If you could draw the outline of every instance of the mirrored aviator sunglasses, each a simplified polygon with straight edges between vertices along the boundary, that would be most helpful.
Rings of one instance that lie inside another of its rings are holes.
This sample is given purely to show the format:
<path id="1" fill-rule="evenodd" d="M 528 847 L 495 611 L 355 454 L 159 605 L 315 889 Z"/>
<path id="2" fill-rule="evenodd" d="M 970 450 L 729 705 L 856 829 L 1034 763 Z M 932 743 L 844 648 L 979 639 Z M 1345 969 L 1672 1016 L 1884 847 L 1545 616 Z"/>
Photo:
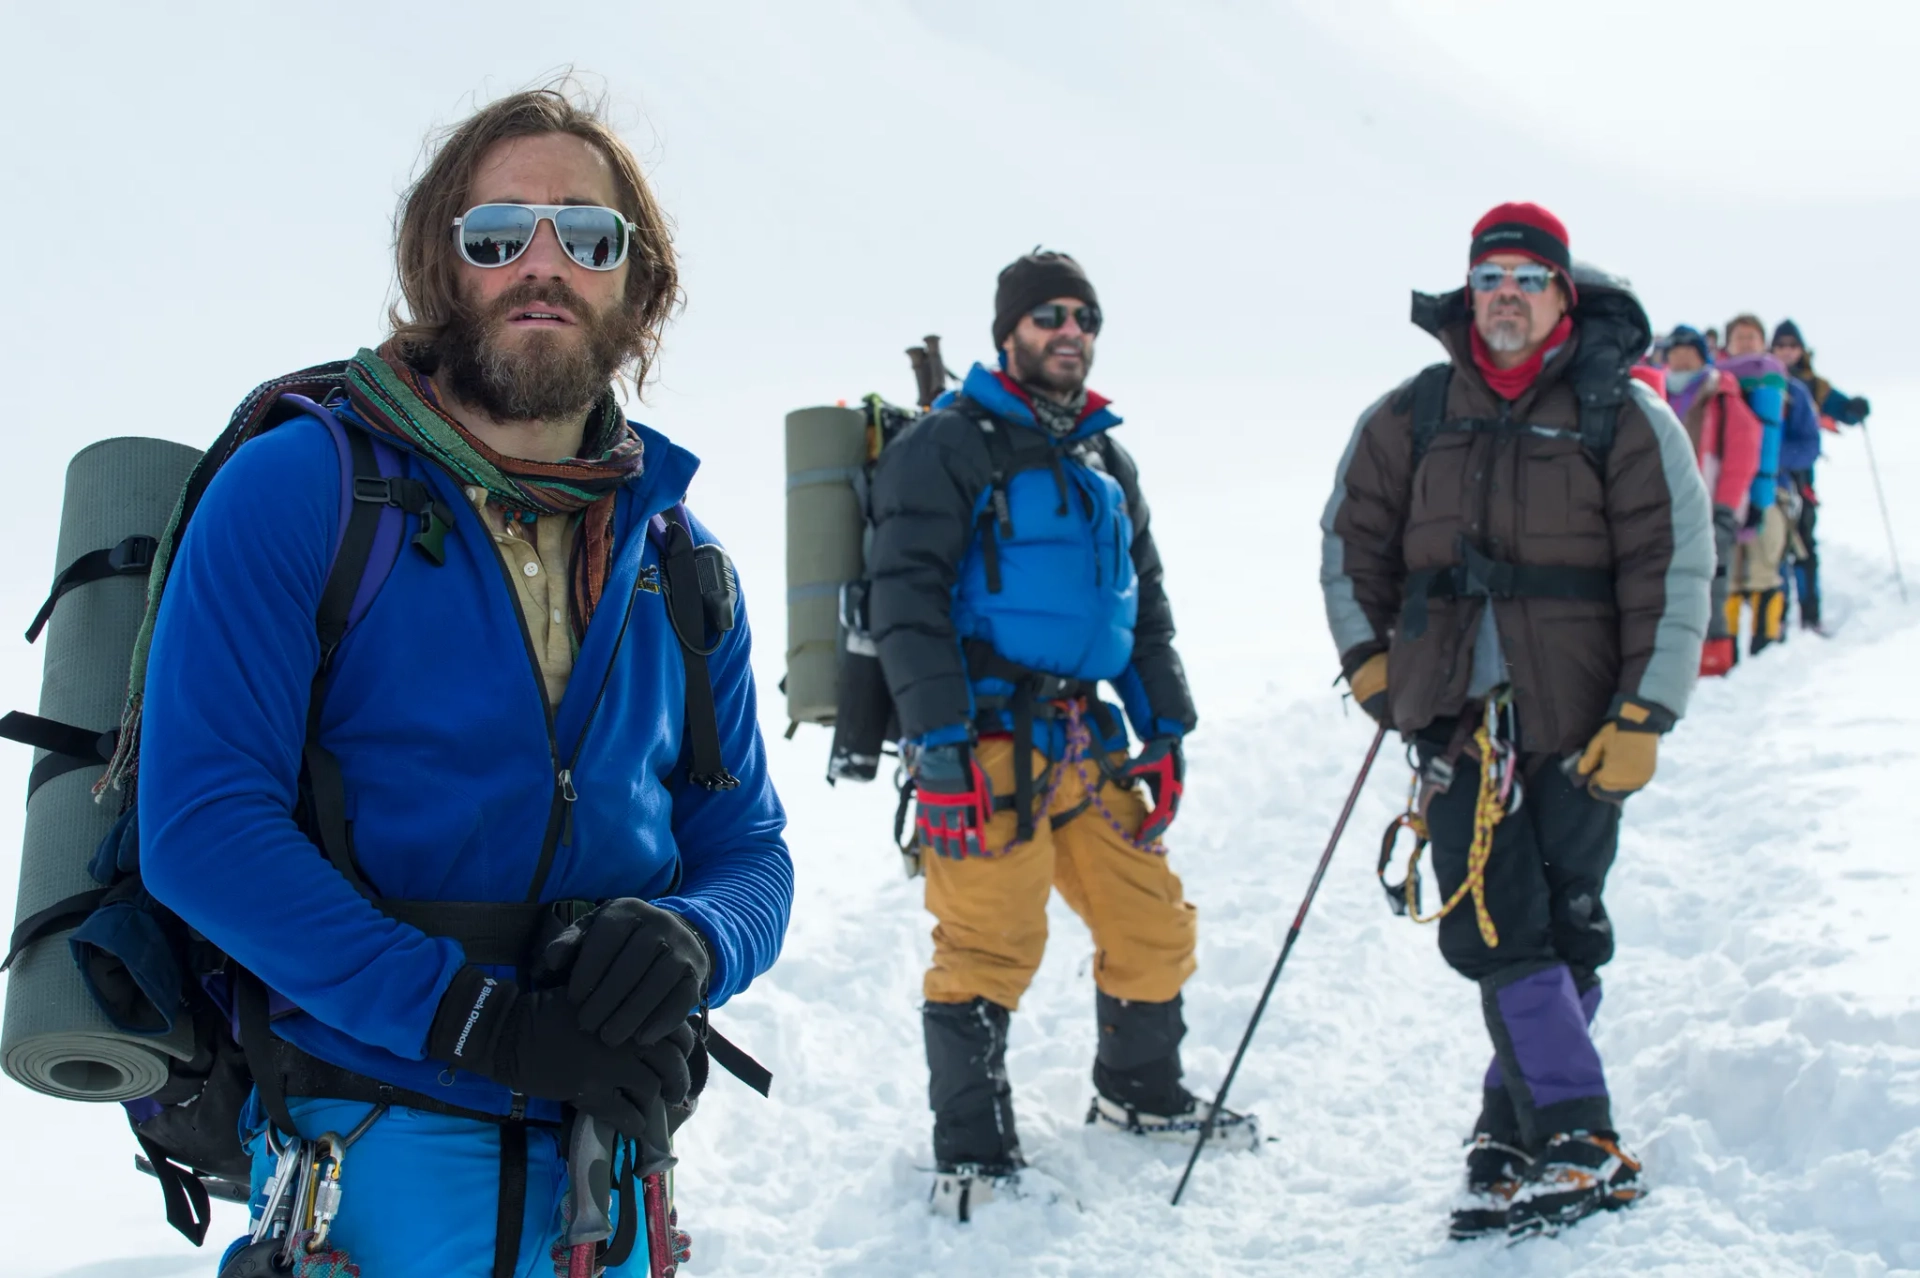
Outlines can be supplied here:
<path id="1" fill-rule="evenodd" d="M 595 271 L 615 270 L 625 259 L 636 227 L 614 208 L 582 205 L 553 206 L 514 204 L 481 204 L 454 220 L 453 229 L 462 259 L 474 266 L 488 269 L 509 265 L 523 254 L 531 244 L 542 220 L 550 222 L 564 250 L 576 265 Z"/>
<path id="2" fill-rule="evenodd" d="M 1553 269 L 1538 263 L 1523 263 L 1509 268 L 1488 262 L 1473 267 L 1467 276 L 1473 291 L 1485 293 L 1497 291 L 1507 277 L 1511 276 L 1517 288 L 1523 293 L 1538 294 L 1545 292 L 1554 277 Z"/>
<path id="3" fill-rule="evenodd" d="M 1029 316 L 1037 327 L 1049 331 L 1063 328 L 1070 314 L 1082 332 L 1093 335 L 1099 332 L 1103 318 L 1098 307 L 1086 305 L 1071 308 L 1054 302 L 1035 307 L 1029 312 Z"/>

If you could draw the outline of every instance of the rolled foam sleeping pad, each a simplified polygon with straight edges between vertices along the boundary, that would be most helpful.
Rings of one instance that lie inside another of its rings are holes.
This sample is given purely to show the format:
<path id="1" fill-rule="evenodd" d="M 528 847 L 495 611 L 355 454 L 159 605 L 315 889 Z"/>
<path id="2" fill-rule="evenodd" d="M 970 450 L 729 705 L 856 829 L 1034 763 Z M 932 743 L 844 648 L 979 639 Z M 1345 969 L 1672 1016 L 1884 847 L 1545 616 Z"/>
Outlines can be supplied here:
<path id="1" fill-rule="evenodd" d="M 867 456 L 867 422 L 861 411 L 843 407 L 818 407 L 793 411 L 786 416 L 787 645 L 786 652 L 788 717 L 795 722 L 832 724 L 836 712 L 839 651 L 839 587 L 862 576 L 865 521 L 858 484 Z"/>
<path id="2" fill-rule="evenodd" d="M 37 941 L 22 952 L 9 972 L 0 1041 L 0 1069 L 26 1087 L 64 1099 L 110 1102 L 148 1097 L 167 1080 L 168 1058 L 191 1059 L 194 1047 L 191 1017 L 180 1017 L 166 1036 L 143 1036 L 118 1030 L 102 1014 L 82 980 L 63 931 Z M 61 597 L 41 637 L 46 654 L 38 715 L 102 732 L 118 727 L 124 706 L 132 645 L 144 615 L 148 577 L 109 577 L 82 585 Z M 53 575 L 85 554 L 117 545 L 134 534 L 160 537 L 200 452 L 181 443 L 127 436 L 94 443 L 75 456 L 68 469 Z M 29 798 L 15 918 L 19 920 L 72 895 L 98 886 L 86 869 L 96 847 L 120 814 L 117 792 L 96 803 L 91 792 L 104 768 L 90 765 L 50 779 Z"/>

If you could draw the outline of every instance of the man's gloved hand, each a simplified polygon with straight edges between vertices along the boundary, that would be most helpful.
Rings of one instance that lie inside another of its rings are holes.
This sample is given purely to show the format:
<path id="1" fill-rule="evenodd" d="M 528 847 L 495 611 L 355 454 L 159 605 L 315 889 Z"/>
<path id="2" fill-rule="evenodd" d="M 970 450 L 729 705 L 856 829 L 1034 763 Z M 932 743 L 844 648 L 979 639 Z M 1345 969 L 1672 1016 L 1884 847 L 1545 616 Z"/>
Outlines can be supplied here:
<path id="1" fill-rule="evenodd" d="M 1745 521 L 1737 532 L 1736 539 L 1739 543 L 1749 544 L 1757 540 L 1765 517 L 1765 510 L 1756 504 L 1749 507 Z"/>
<path id="2" fill-rule="evenodd" d="M 1629 795 L 1645 787 L 1655 774 L 1659 735 L 1674 724 L 1673 715 L 1661 709 L 1622 698 L 1613 717 L 1595 735 L 1571 771 L 1587 783 L 1588 792 L 1597 799 L 1618 804 Z"/>
<path id="3" fill-rule="evenodd" d="M 1380 652 L 1369 658 L 1349 676 L 1349 687 L 1354 700 L 1360 708 L 1378 723 L 1387 724 L 1389 709 L 1388 686 L 1388 653 Z"/>
<path id="4" fill-rule="evenodd" d="M 994 797 L 984 772 L 965 745 L 932 746 L 919 751 L 913 768 L 917 799 L 916 826 L 922 842 L 937 855 L 953 859 L 984 855 L 983 830 L 992 817 Z"/>
<path id="5" fill-rule="evenodd" d="M 1139 842 L 1150 843 L 1159 839 L 1174 821 L 1183 795 L 1185 766 L 1182 742 L 1178 736 L 1160 736 L 1146 743 L 1140 754 L 1126 765 L 1123 775 L 1127 780 L 1144 780 L 1153 799 L 1153 805 L 1139 832 Z"/>
<path id="6" fill-rule="evenodd" d="M 1869 416 L 1871 407 L 1868 399 L 1864 397 L 1853 397 L 1849 402 L 1849 408 L 1852 415 L 1857 419 L 1863 421 Z"/>
<path id="7" fill-rule="evenodd" d="M 643 1045 L 658 1041 L 693 1014 L 703 1001 L 712 972 L 712 958 L 704 937 L 680 915 L 636 898 L 618 898 L 605 902 L 559 934 L 542 953 L 538 970 L 567 977 L 566 997 L 578 1007 L 578 1026 L 610 1046 L 631 1040 Z"/>
<path id="8" fill-rule="evenodd" d="M 489 977 L 477 967 L 469 966 L 458 972 L 435 1014 L 427 1038 L 427 1055 L 491 1079 L 519 1093 L 567 1103 L 638 1140 L 648 1135 L 648 1111 L 684 1103 L 692 1085 L 688 1062 L 696 1041 L 691 1025 L 684 1021 L 656 1043 L 644 1048 L 629 1044 L 609 1048 L 597 1035 L 580 1030 L 576 1010 L 562 990 L 523 992 L 512 982 Z"/>

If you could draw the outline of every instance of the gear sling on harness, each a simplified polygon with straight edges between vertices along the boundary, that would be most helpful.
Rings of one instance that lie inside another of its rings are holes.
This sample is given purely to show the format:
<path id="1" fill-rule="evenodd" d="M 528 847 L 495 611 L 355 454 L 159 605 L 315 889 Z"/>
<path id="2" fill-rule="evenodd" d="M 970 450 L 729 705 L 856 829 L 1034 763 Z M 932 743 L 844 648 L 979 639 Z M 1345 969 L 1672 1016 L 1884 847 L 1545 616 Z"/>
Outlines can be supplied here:
<path id="1" fill-rule="evenodd" d="M 1523 800 L 1518 751 L 1500 731 L 1499 718 L 1511 708 L 1505 696 L 1488 699 L 1480 725 L 1468 736 L 1463 718 L 1448 748 L 1414 771 L 1406 811 L 1390 823 L 1383 838 L 1376 872 L 1393 912 L 1419 923 L 1437 922 L 1451 913 L 1470 896 L 1478 929 L 1487 948 L 1498 948 L 1500 938 L 1485 901 L 1485 878 L 1496 828 L 1505 817 L 1518 810 Z M 1451 787 L 1458 758 L 1470 748 L 1478 755 L 1480 774 L 1466 872 L 1458 888 L 1433 914 L 1422 915 L 1419 861 L 1431 842 L 1426 813 L 1433 798 Z M 1416 841 L 1408 857 L 1404 881 L 1394 885 L 1386 879 L 1402 830 L 1411 831 Z"/>
<path id="2" fill-rule="evenodd" d="M 541 856 L 525 903 L 402 901 L 379 898 L 366 882 L 353 855 L 345 792 L 338 761 L 318 742 L 320 714 L 334 652 L 409 544 L 439 566 L 452 516 L 425 482 L 404 476 L 400 451 L 336 412 L 346 364 L 320 365 L 265 384 L 249 396 L 187 482 L 172 535 L 179 537 L 213 475 L 245 439 L 299 415 L 315 416 L 327 429 L 341 458 L 346 519 L 315 617 L 320 650 L 310 701 L 297 819 L 339 872 L 383 912 L 426 933 L 460 941 L 471 963 L 525 968 L 537 947 L 595 903 L 539 901 L 563 825 L 564 794 L 557 792 Z M 234 1035 L 248 1062 L 238 1077 L 243 1087 L 248 1073 L 271 1123 L 294 1135 L 288 1096 L 308 1096 L 410 1107 L 501 1124 L 502 1167 L 494 1273 L 511 1276 L 517 1259 L 526 1182 L 525 1102 L 516 1096 L 513 1114 L 499 1116 L 451 1106 L 313 1058 L 272 1034 L 270 1020 L 283 1012 L 263 983 L 222 955 L 212 954 L 212 970 L 192 963 L 194 974 L 227 982 Z M 647 533 L 660 547 L 669 615 L 685 658 L 688 779 L 714 791 L 738 785 L 721 761 L 715 703 L 704 659 L 714 649 L 693 644 L 707 626 L 723 631 L 732 625 L 732 576 L 715 547 L 694 547 L 684 507 L 653 519 Z M 103 734 L 18 714 L 7 717 L 0 732 L 53 751 L 36 769 L 35 786 L 64 771 L 104 764 L 119 744 L 117 733 Z M 198 1245 L 210 1225 L 208 1189 L 192 1163 L 147 1139 L 135 1129 L 166 1199 L 168 1221 Z M 60 575 L 35 629 L 67 590 L 104 576 L 148 571 L 153 551 L 130 542 L 79 561 Z M 77 894 L 21 921 L 10 938 L 8 962 L 26 945 L 73 925 L 100 905 L 109 888 Z M 706 1025 L 701 1017 L 701 1037 L 711 1058 L 764 1094 L 771 1078 L 759 1064 Z"/>

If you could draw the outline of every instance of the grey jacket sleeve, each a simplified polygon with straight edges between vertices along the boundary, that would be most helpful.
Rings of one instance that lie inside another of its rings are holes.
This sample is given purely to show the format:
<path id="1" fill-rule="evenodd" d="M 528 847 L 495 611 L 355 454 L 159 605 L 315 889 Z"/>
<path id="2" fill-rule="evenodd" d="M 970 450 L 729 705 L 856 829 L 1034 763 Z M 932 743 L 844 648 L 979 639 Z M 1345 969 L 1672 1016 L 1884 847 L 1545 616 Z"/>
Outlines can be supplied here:
<path id="1" fill-rule="evenodd" d="M 948 410 L 929 415 L 885 449 L 877 466 L 871 494 L 873 529 L 868 561 L 871 623 L 883 670 L 897 710 L 902 737 L 912 740 L 936 734 L 940 740 L 964 741 L 971 731 L 973 707 L 964 658 L 952 618 L 954 586 L 974 535 L 974 508 L 991 481 L 991 462 L 976 423 L 958 411 Z"/>
<path id="2" fill-rule="evenodd" d="M 1711 508 L 1688 435 L 1663 399 L 1636 380 L 1619 420 L 1619 435 L 1608 462 L 1607 515 L 1616 548 L 1616 590 L 1621 616 L 1622 671 L 1618 696 L 1661 707 L 1677 718 L 1684 714 L 1698 675 L 1701 647 L 1706 633 L 1715 554 Z"/>
<path id="3" fill-rule="evenodd" d="M 1320 580 L 1327 619 L 1344 675 L 1350 675 L 1372 656 L 1388 649 L 1390 630 L 1398 613 L 1406 573 L 1401 542 L 1412 463 L 1410 423 L 1405 403 L 1395 407 L 1406 389 L 1406 384 L 1371 404 L 1360 416 L 1337 467 L 1332 492 L 1322 513 Z"/>
<path id="4" fill-rule="evenodd" d="M 1126 450 L 1109 436 L 1101 438 L 1105 463 L 1123 490 L 1134 531 L 1131 553 L 1138 581 L 1138 604 L 1131 668 L 1138 678 L 1153 720 L 1179 724 L 1181 732 L 1191 732 L 1197 724 L 1197 715 L 1179 654 L 1174 647 L 1175 623 L 1164 583 L 1164 569 L 1151 532 L 1151 512 L 1139 485 L 1138 467 Z M 1151 736 L 1151 725 L 1140 725 Z"/>

